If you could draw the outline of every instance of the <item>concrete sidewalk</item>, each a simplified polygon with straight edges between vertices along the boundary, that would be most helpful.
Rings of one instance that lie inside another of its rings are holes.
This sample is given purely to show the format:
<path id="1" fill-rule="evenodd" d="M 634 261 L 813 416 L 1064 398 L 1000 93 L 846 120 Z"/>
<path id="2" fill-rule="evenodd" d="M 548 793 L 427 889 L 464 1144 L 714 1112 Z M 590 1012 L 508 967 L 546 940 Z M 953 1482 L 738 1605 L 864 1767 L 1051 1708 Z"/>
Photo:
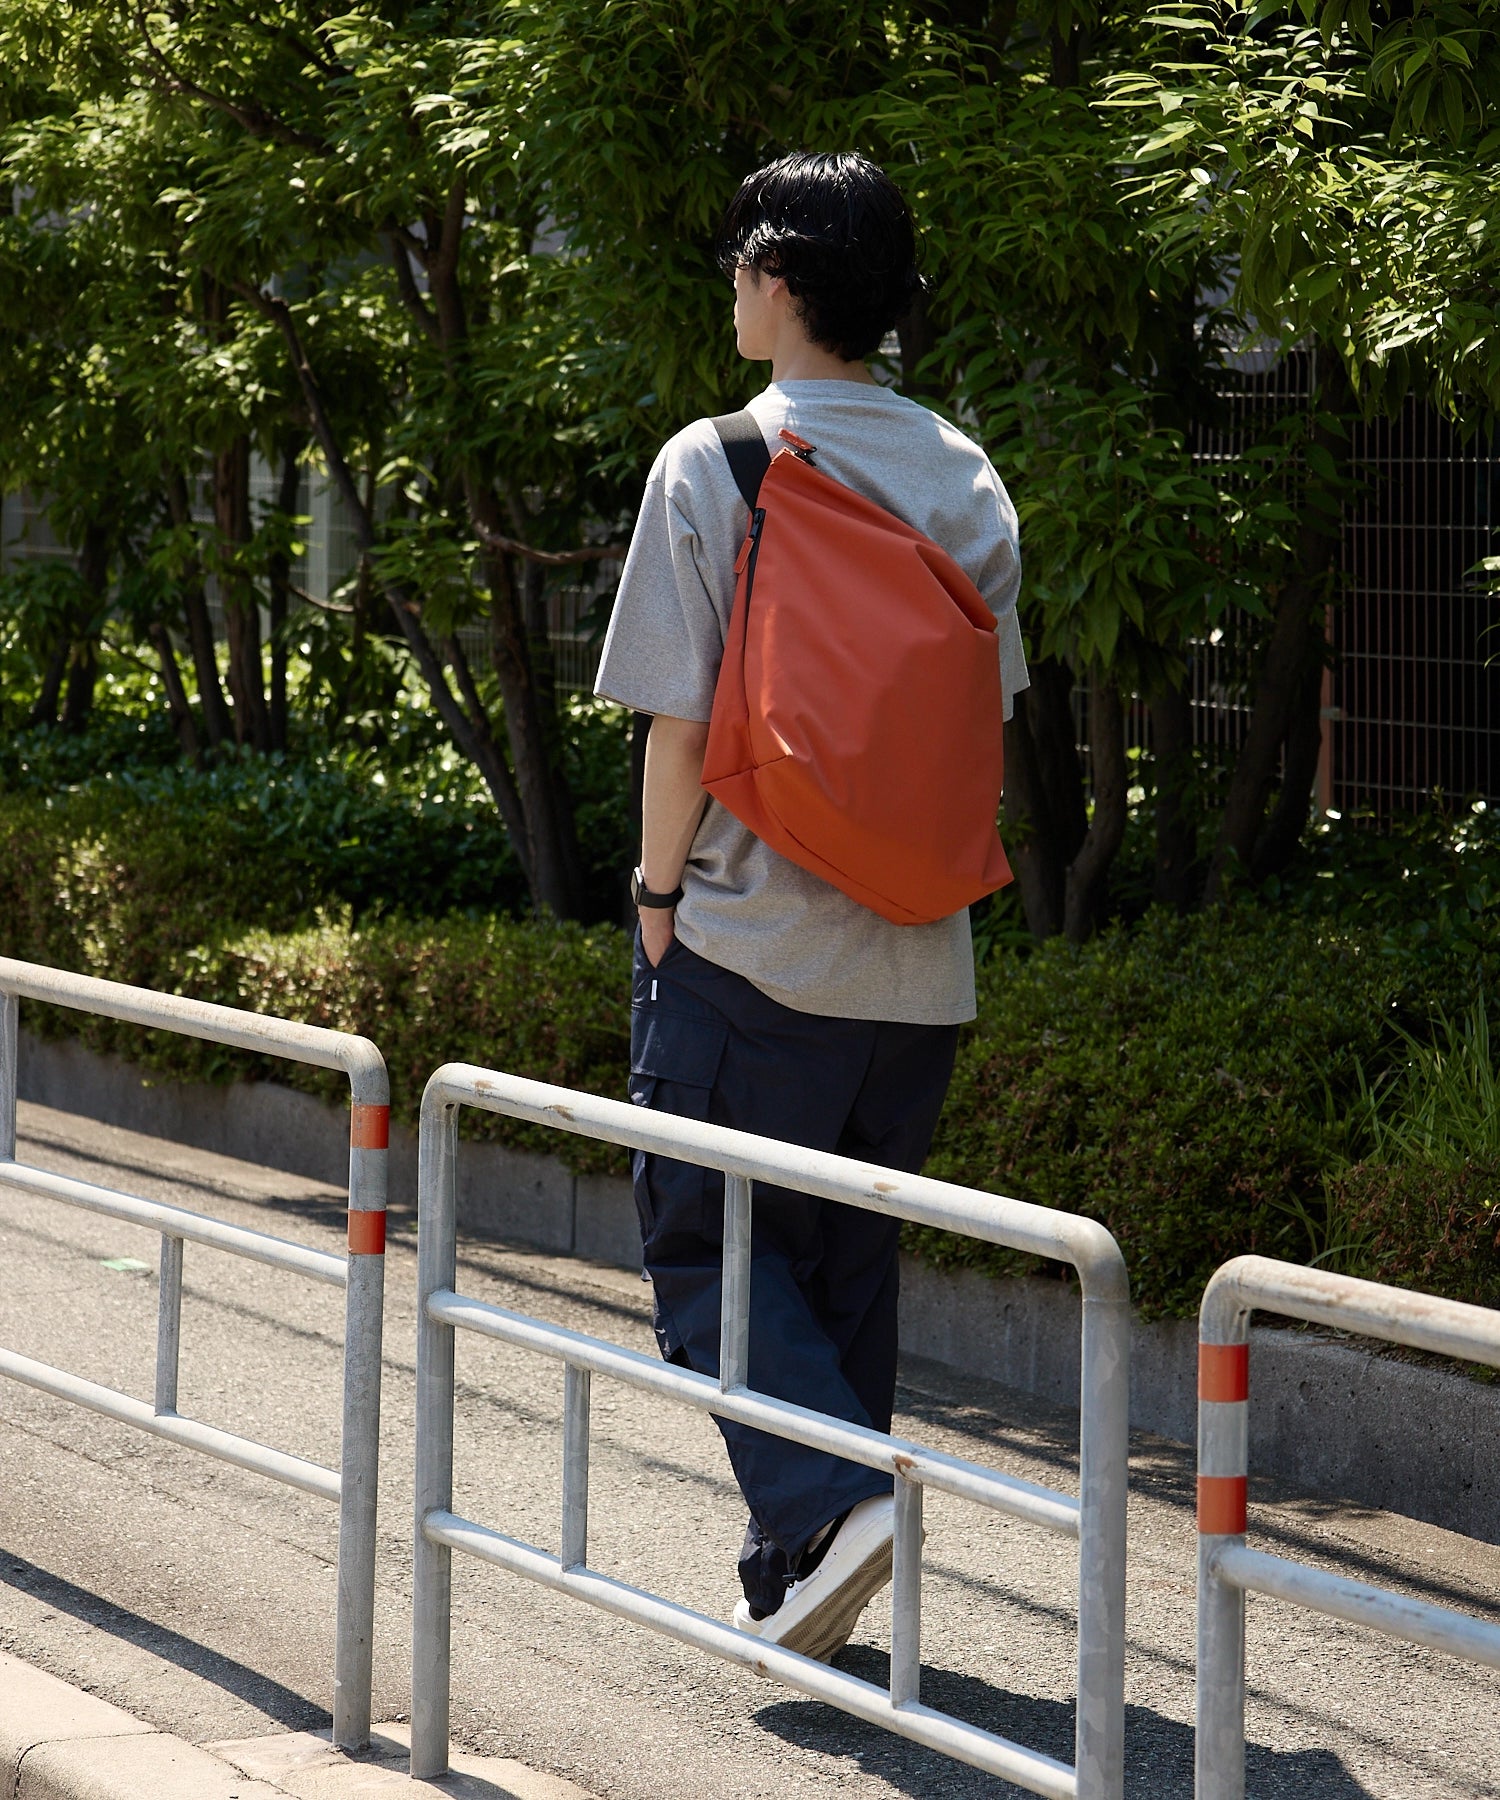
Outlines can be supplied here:
<path id="1" fill-rule="evenodd" d="M 375 1728 L 369 1752 L 352 1757 L 332 1750 L 327 1733 L 297 1732 L 195 1745 L 174 1734 L 161 1731 L 97 1697 L 0 1651 L 0 1800 L 276 1800 L 395 1800 L 398 1795 L 441 1794 L 460 1800 L 591 1800 L 579 1786 L 506 1759 L 455 1754 L 449 1775 L 435 1782 L 413 1782 L 408 1775 L 409 1733 L 404 1723 Z"/>

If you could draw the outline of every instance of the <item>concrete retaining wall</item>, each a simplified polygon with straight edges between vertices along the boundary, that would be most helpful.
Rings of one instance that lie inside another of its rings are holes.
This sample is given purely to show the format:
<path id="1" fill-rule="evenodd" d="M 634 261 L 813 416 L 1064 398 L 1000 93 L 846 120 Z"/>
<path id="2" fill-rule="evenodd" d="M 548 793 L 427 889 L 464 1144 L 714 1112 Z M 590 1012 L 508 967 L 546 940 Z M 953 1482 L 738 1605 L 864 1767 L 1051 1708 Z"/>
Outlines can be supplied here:
<path id="1" fill-rule="evenodd" d="M 1257 1328 L 1252 1333 L 1251 1469 L 1313 1494 L 1379 1507 L 1500 1544 L 1500 1390 L 1442 1368 L 1415 1365 L 1304 1332 Z M 161 1083 L 118 1059 L 99 1056 L 70 1041 L 44 1041 L 21 1032 L 20 1097 L 115 1125 L 341 1185 L 347 1177 L 346 1112 L 275 1084 L 218 1085 Z M 1000 1281 L 966 1272 L 944 1273 L 908 1257 L 902 1265 L 902 1351 L 940 1361 L 1067 1407 L 1078 1405 L 1080 1300 L 1068 1284 L 1040 1279 Z M 480 1143 L 468 1145 L 459 1161 L 458 1222 L 467 1231 L 625 1267 L 636 1266 L 639 1242 L 629 1184 L 618 1177 L 576 1176 L 552 1158 Z M 1131 1426 L 1188 1444 L 1196 1431 L 1196 1330 L 1190 1322 L 1138 1323 L 1132 1341 Z M 391 1141 L 391 1206 L 411 1210 L 416 1192 L 416 1134 L 393 1126 Z"/>

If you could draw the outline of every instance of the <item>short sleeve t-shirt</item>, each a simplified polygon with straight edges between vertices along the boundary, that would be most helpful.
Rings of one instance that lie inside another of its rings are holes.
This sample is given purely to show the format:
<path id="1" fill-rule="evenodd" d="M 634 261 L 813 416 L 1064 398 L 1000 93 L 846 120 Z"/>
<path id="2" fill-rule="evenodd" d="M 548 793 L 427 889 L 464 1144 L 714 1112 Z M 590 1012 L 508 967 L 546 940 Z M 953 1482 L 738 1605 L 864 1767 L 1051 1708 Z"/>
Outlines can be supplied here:
<path id="1" fill-rule="evenodd" d="M 930 1024 L 962 1023 L 976 1013 L 968 911 L 918 926 L 896 926 L 768 847 L 721 805 L 710 799 L 691 847 L 676 918 L 676 934 L 692 951 L 743 976 L 772 998 L 796 1010 L 826 1016 Z M 1016 514 L 984 451 L 931 411 L 883 387 L 842 380 L 810 380 L 771 385 L 748 406 L 774 454 L 783 426 L 816 446 L 818 466 L 940 544 L 963 567 L 995 614 L 1005 711 L 1028 681 L 1015 610 L 1020 577 Z M 734 561 L 749 519 L 713 425 L 703 419 L 668 440 L 651 470 L 605 643 L 595 692 L 640 712 L 709 721 L 734 594 Z"/>

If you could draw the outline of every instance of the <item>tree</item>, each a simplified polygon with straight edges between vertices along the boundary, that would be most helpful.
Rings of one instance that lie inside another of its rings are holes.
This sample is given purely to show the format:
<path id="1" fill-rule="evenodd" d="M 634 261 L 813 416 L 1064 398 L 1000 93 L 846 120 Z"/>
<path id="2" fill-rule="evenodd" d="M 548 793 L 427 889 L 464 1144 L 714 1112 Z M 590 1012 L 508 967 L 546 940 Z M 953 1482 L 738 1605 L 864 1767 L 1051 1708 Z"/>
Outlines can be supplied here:
<path id="1" fill-rule="evenodd" d="M 1419 390 L 1468 420 L 1492 407 L 1497 378 L 1488 95 L 1496 62 L 1496 0 L 1274 7 L 1196 1 L 1148 12 L 1103 0 L 948 0 L 724 8 L 704 0 L 519 0 L 398 7 L 299 0 L 152 8 L 117 0 L 14 0 L 0 26 L 0 153 L 17 205 L 0 226 L 0 354 L 20 400 L 0 453 L 8 477 L 48 489 L 80 553 L 91 522 L 130 521 L 105 560 L 141 640 L 158 655 L 182 743 L 284 745 L 290 518 L 302 458 L 337 485 L 360 542 L 348 654 L 385 620 L 454 743 L 483 775 L 538 905 L 564 916 L 585 906 L 547 642 L 547 583 L 618 548 L 655 446 L 687 419 L 738 404 L 756 377 L 735 360 L 710 242 L 717 217 L 742 174 L 789 147 L 848 142 L 886 161 L 912 196 L 926 234 L 932 289 L 902 328 L 891 376 L 983 438 L 1021 506 L 1032 683 L 1007 734 L 1009 838 L 1032 930 L 1084 936 L 1103 916 L 1130 800 L 1125 710 L 1138 696 L 1149 710 L 1159 899 L 1186 907 L 1284 863 L 1307 817 L 1335 533 L 1348 488 L 1346 417 Z M 1199 818 L 1184 670 L 1211 631 L 1243 641 L 1257 657 L 1248 734 L 1210 818 Z M 1233 457 L 1205 464 L 1193 435 L 1219 416 L 1235 350 L 1249 334 L 1318 348 L 1321 389 L 1311 409 L 1267 417 Z M 279 471 L 281 505 L 252 520 L 244 478 L 253 447 Z M 226 604 L 229 694 L 224 694 L 204 596 L 211 580 Z M 193 486 L 211 467 L 215 528 L 194 523 Z M 472 665 L 459 631 L 480 622 L 488 655 Z M 1093 787 L 1076 746 L 1081 709 Z"/>
<path id="2" fill-rule="evenodd" d="M 617 475 L 600 468 L 600 418 L 622 426 L 636 406 L 636 345 L 652 341 L 650 308 L 623 308 L 618 260 L 602 280 L 589 225 L 600 222 L 578 151 L 588 86 L 662 54 L 661 17 L 623 10 L 626 59 L 605 62 L 568 35 L 598 29 L 597 9 L 427 9 L 394 21 L 376 6 L 338 15 L 310 4 L 166 14 L 104 3 L 75 9 L 72 128 L 108 137 L 116 164 L 155 154 L 176 164 L 175 180 L 151 185 L 132 225 L 202 301 L 193 320 L 193 354 L 257 363 L 273 339 L 296 382 L 299 409 L 343 498 L 372 571 L 451 736 L 484 773 L 539 903 L 565 915 L 579 908 L 578 860 L 546 666 L 542 569 L 596 560 L 602 535 L 628 517 Z M 254 619 L 244 581 L 246 416 L 213 444 L 220 576 L 231 624 L 231 682 L 239 737 L 264 742 Z M 726 87 L 688 76 L 685 103 L 653 89 L 655 67 L 621 108 L 645 147 L 666 106 L 708 138 L 735 127 L 734 106 L 760 106 L 765 66 Z M 657 271 L 680 297 L 705 265 L 703 237 L 730 187 L 719 163 L 654 224 L 672 232 Z M 728 63 L 744 23 L 705 7 L 698 39 L 664 40 L 672 64 Z M 485 617 L 504 739 L 454 629 L 472 616 Z M 820 68 L 827 43 L 780 26 L 780 53 L 800 79 Z M 383 514 L 356 475 L 379 442 L 392 480 Z M 706 331 L 687 368 L 702 378 L 728 360 Z M 34 55 L 58 53 L 59 26 L 33 14 Z M 658 388 L 673 389 L 661 356 L 682 328 L 676 318 L 655 341 Z M 74 202 L 102 204 L 80 158 Z M 545 231 L 563 234 L 563 254 L 542 248 Z M 846 23 L 827 15 L 840 46 L 851 38 Z M 363 376 L 350 405 L 349 366 Z"/>
<path id="3" fill-rule="evenodd" d="M 1152 125 L 1135 149 L 1132 192 L 1148 207 L 1161 243 L 1219 245 L 1234 276 L 1234 301 L 1242 320 L 1272 344 L 1316 346 L 1320 375 L 1304 457 L 1295 567 L 1279 592 L 1257 682 L 1249 733 L 1235 765 L 1206 882 L 1216 896 L 1236 869 L 1260 876 L 1283 864 L 1302 827 L 1315 764 L 1321 627 L 1342 504 L 1351 484 L 1344 419 L 1353 408 L 1394 410 L 1413 392 L 1471 428 L 1493 418 L 1500 393 L 1500 327 L 1495 234 L 1489 224 L 1500 132 L 1487 129 L 1486 98 L 1500 65 L 1500 7 L 1416 0 L 1412 6 L 1328 5 L 1180 6 L 1151 15 L 1165 52 L 1152 69 L 1116 74 L 1107 103 Z M 1278 756 L 1283 760 L 1280 803 L 1265 817 Z"/>

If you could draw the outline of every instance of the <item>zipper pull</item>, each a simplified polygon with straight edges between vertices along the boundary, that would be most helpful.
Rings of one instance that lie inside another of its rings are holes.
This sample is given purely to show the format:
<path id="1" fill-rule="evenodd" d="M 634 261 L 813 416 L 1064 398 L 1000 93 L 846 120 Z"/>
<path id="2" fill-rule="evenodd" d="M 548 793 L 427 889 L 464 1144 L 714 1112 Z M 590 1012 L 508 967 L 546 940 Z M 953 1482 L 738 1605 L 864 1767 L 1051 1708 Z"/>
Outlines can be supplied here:
<path id="1" fill-rule="evenodd" d="M 777 435 L 791 448 L 794 455 L 804 462 L 811 462 L 816 453 L 815 447 L 804 439 L 787 429 L 782 427 Z"/>
<path id="2" fill-rule="evenodd" d="M 757 508 L 752 514 L 748 530 L 734 567 L 736 577 L 743 573 L 758 540 L 765 518 L 765 509 Z"/>

